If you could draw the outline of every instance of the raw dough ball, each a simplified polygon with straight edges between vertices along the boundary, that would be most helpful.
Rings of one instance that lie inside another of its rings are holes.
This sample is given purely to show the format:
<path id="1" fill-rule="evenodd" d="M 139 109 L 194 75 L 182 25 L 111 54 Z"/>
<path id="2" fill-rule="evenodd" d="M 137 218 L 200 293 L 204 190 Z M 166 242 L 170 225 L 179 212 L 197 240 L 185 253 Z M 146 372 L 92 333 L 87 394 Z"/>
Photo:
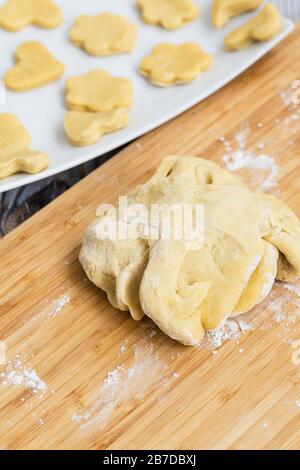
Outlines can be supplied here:
<path id="1" fill-rule="evenodd" d="M 134 319 L 141 319 L 145 313 L 168 335 L 184 344 L 193 345 L 199 343 L 205 331 L 219 326 L 227 317 L 247 311 L 263 300 L 268 294 L 276 278 L 293 281 L 300 273 L 300 221 L 288 207 L 273 196 L 255 193 L 248 189 L 238 177 L 222 169 L 213 163 L 199 158 L 171 156 L 163 160 L 159 168 L 151 179 L 128 194 L 129 206 L 127 216 L 120 212 L 117 222 L 118 227 L 130 228 L 131 236 L 124 239 L 108 236 L 108 229 L 114 227 L 114 211 L 110 210 L 97 219 L 86 231 L 80 256 L 80 260 L 90 280 L 106 292 L 112 305 L 124 311 L 129 310 Z M 175 224 L 171 225 L 170 237 L 150 236 L 154 224 L 148 220 L 141 223 L 130 211 L 134 204 L 142 204 L 149 210 L 156 203 L 161 209 L 165 205 L 176 204 L 204 205 L 204 241 L 202 245 L 193 242 L 186 236 L 175 238 Z"/>

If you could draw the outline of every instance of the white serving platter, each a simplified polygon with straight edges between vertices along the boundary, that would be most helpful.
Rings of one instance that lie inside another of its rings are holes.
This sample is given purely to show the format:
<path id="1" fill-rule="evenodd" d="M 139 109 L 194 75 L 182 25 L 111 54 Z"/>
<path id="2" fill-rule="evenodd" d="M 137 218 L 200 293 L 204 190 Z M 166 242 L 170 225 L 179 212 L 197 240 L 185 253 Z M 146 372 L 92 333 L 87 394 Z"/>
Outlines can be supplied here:
<path id="1" fill-rule="evenodd" d="M 10 33 L 0 29 L 1 58 L 0 63 L 0 78 L 14 63 L 14 51 L 20 43 L 30 40 L 39 40 L 67 67 L 64 76 L 57 82 L 29 92 L 17 93 L 7 91 L 5 103 L 0 105 L 0 112 L 9 112 L 18 116 L 32 136 L 32 148 L 47 152 L 51 160 L 50 167 L 45 171 L 36 175 L 19 174 L 0 181 L 0 193 L 55 174 L 78 165 L 106 153 L 135 139 L 178 115 L 215 92 L 236 77 L 261 58 L 292 31 L 294 25 L 289 19 L 284 19 L 284 28 L 278 36 L 269 42 L 261 44 L 256 44 L 249 49 L 234 53 L 224 51 L 223 40 L 226 34 L 250 18 L 254 14 L 244 15 L 233 20 L 223 30 L 216 30 L 211 25 L 210 18 L 211 0 L 195 0 L 201 10 L 200 18 L 181 29 L 169 32 L 158 27 L 146 25 L 142 22 L 134 0 L 57 0 L 64 13 L 64 23 L 56 30 L 45 30 L 34 27 L 29 27 L 19 33 Z M 92 68 L 104 68 L 113 75 L 128 77 L 134 83 L 134 100 L 130 115 L 129 125 L 121 131 L 104 136 L 96 145 L 79 148 L 70 145 L 64 133 L 62 124 L 65 111 L 64 98 L 65 80 L 70 76 L 84 74 Z M 198 42 L 203 48 L 214 55 L 214 66 L 193 83 L 169 88 L 159 88 L 152 85 L 138 73 L 139 61 L 159 42 L 181 43 L 186 41 Z M 68 33 L 77 15 L 84 14 L 97 14 L 102 12 L 122 13 L 138 25 L 138 39 L 136 47 L 131 54 L 127 54 L 101 58 L 92 57 L 70 43 Z M 0 0 L 1 6 L 5 0 Z"/>

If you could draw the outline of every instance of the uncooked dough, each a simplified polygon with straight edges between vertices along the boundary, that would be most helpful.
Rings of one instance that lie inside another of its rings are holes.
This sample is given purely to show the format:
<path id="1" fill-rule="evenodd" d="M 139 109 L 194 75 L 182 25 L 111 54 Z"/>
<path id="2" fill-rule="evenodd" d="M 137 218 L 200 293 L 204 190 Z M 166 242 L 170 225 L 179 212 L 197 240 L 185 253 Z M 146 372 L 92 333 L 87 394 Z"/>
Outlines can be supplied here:
<path id="1" fill-rule="evenodd" d="M 196 79 L 200 73 L 208 69 L 211 65 L 213 60 L 211 55 L 203 51 L 199 45 L 195 43 L 171 44 L 167 43 L 163 43 L 155 46 L 149 55 L 144 58 L 140 64 L 140 73 L 150 79 L 152 83 L 158 86 L 167 86 L 188 83 Z"/>
<path id="2" fill-rule="evenodd" d="M 282 29 L 283 25 L 281 15 L 277 7 L 270 3 L 265 6 L 256 17 L 227 35 L 225 39 L 225 46 L 228 50 L 233 51 L 243 49 L 249 47 L 254 42 L 262 42 L 270 40 L 278 34 Z"/>
<path id="3" fill-rule="evenodd" d="M 33 89 L 57 80 L 64 74 L 64 65 L 53 56 L 44 45 L 36 41 L 30 41 L 22 44 L 17 48 L 15 53 L 16 63 L 14 67 L 7 71 L 4 77 L 4 81 L 7 87 L 8 88 L 14 91 L 25 91 Z"/>
<path id="4" fill-rule="evenodd" d="M 101 69 L 95 69 L 90 71 L 85 75 L 72 77 L 67 80 L 66 87 L 66 102 L 68 110 L 78 111 L 105 112 L 120 108 L 130 108 L 132 100 L 133 87 L 131 81 L 125 78 L 113 77 L 107 72 Z"/>
<path id="5" fill-rule="evenodd" d="M 206 330 L 218 327 L 227 317 L 246 312 L 262 301 L 270 291 L 275 279 L 294 281 L 300 274 L 300 222 L 294 213 L 281 201 L 270 195 L 255 193 L 247 188 L 239 178 L 209 161 L 193 157 L 170 156 L 164 159 L 152 179 L 128 193 L 129 207 L 137 203 L 145 205 L 149 209 L 155 203 L 160 207 L 164 204 L 202 204 L 204 208 L 204 241 L 202 246 L 192 243 L 184 235 L 181 239 L 149 236 L 149 225 L 140 223 L 130 214 L 126 217 L 117 218 L 117 226 L 129 226 L 135 236 L 125 239 L 103 236 L 113 222 L 113 211 L 109 210 L 94 221 L 86 231 L 80 255 L 80 260 L 87 275 L 94 284 L 105 291 L 111 304 L 120 310 L 129 311 L 134 319 L 139 320 L 146 314 L 169 336 L 186 345 L 197 345 Z"/>
<path id="6" fill-rule="evenodd" d="M 179 28 L 196 19 L 199 14 L 199 11 L 193 0 L 137 0 L 137 4 L 141 11 L 143 19 L 147 24 L 158 25 L 171 30 Z"/>
<path id="7" fill-rule="evenodd" d="M 58 27 L 62 21 L 62 14 L 60 8 L 51 0 L 7 0 L 5 4 L 0 9 L 0 26 L 9 31 L 18 31 L 29 25 L 35 25 L 43 28 L 50 29 Z"/>
<path id="8" fill-rule="evenodd" d="M 220 28 L 224 26 L 228 23 L 230 19 L 234 17 L 250 11 L 254 11 L 262 4 L 263 0 L 214 0 L 212 8 L 212 23 L 216 28 Z"/>
<path id="9" fill-rule="evenodd" d="M 31 150 L 30 147 L 31 139 L 29 134 L 15 115 L 4 113 L 0 115 L 0 179 L 5 178 L 16 173 L 23 172 L 32 174 L 40 172 L 48 167 L 49 163 L 48 157 L 45 153 Z"/>
<path id="10" fill-rule="evenodd" d="M 127 52 L 132 50 L 136 42 L 137 30 L 136 26 L 128 21 L 126 17 L 120 15 L 116 15 L 108 13 L 104 13 L 96 16 L 90 16 L 84 15 L 80 16 L 75 20 L 75 24 L 70 33 L 70 40 L 76 45 L 83 48 L 88 53 L 95 56 L 102 56 Z"/>
<path id="11" fill-rule="evenodd" d="M 120 108 L 110 111 L 97 113 L 77 111 L 68 111 L 65 116 L 64 123 L 64 128 L 70 142 L 71 143 L 76 146 L 85 146 L 97 143 L 102 136 L 102 135 L 116 131 L 126 126 L 128 122 L 128 112 L 126 108 Z"/>

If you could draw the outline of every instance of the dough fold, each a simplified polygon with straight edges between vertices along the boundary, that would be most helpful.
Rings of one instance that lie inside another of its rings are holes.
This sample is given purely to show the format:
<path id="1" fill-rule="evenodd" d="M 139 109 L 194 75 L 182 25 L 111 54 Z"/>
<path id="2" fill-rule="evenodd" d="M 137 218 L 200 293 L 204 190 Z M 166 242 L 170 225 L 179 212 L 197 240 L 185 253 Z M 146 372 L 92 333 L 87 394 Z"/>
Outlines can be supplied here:
<path id="1" fill-rule="evenodd" d="M 240 179 L 212 162 L 194 157 L 171 156 L 164 159 L 154 175 L 144 184 L 139 186 L 128 194 L 126 215 L 119 207 L 112 208 L 96 219 L 86 231 L 80 256 L 80 260 L 87 275 L 92 282 L 105 291 L 111 304 L 120 310 L 129 311 L 134 319 L 139 320 L 146 314 L 170 337 L 186 345 L 198 344 L 206 330 L 217 328 L 227 317 L 245 313 L 264 300 L 272 288 L 275 279 L 293 281 L 300 273 L 300 222 L 294 213 L 283 203 L 273 196 L 255 193 L 247 188 Z M 192 208 L 192 223 L 178 235 L 175 213 L 166 217 L 165 208 Z M 198 208 L 202 208 L 203 225 L 195 223 Z M 145 209 L 148 217 L 137 216 L 136 207 Z M 127 229 L 127 238 L 115 237 L 120 229 Z M 153 207 L 160 209 L 161 218 L 153 218 Z M 168 219 L 170 223 L 167 237 L 163 222 Z"/>

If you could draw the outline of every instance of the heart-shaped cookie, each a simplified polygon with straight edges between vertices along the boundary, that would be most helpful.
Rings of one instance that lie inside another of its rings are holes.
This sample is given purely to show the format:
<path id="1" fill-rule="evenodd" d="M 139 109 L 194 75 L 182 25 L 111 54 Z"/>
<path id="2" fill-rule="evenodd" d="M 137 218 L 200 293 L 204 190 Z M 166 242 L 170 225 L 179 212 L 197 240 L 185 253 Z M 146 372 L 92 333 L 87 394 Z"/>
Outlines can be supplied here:
<path id="1" fill-rule="evenodd" d="M 0 9 L 0 26 L 9 31 L 18 31 L 29 25 L 35 25 L 44 28 L 56 28 L 62 22 L 62 14 L 60 8 L 51 0 L 8 0 Z"/>
<path id="2" fill-rule="evenodd" d="M 120 15 L 116 15 L 108 13 L 104 13 L 96 16 L 81 16 L 76 19 L 74 27 L 70 30 L 70 38 L 73 43 L 83 49 L 90 54 L 96 56 L 102 56 L 127 52 L 131 51 L 135 44 L 137 32 L 135 25 L 129 22 L 126 17 Z"/>
<path id="3" fill-rule="evenodd" d="M 111 111 L 98 113 L 75 111 L 70 111 L 65 114 L 64 125 L 65 131 L 71 143 L 76 146 L 87 146 L 96 143 L 102 136 L 104 134 L 116 131 L 126 126 L 128 122 L 128 113 L 126 108 L 121 108 Z"/>
<path id="4" fill-rule="evenodd" d="M 131 106 L 133 89 L 132 84 L 129 79 L 112 77 L 109 73 L 104 70 L 99 69 L 95 69 L 82 76 L 72 77 L 67 80 L 66 89 L 66 103 L 69 110 L 79 111 L 104 112 L 119 108 L 128 108 Z"/>
<path id="5" fill-rule="evenodd" d="M 64 72 L 64 65 L 55 59 L 49 51 L 41 43 L 34 41 L 21 44 L 17 49 L 15 54 L 16 58 L 16 65 L 5 74 L 4 79 L 6 87 L 14 91 L 24 91 L 32 89 L 54 81 L 61 77 Z"/>
<path id="6" fill-rule="evenodd" d="M 225 46 L 228 51 L 235 51 L 249 47 L 252 43 L 268 41 L 277 35 L 282 29 L 283 25 L 281 16 L 279 11 L 273 4 L 269 3 L 263 8 L 257 16 L 242 26 L 230 33 L 225 39 Z"/>
<path id="7" fill-rule="evenodd" d="M 40 172 L 47 168 L 49 163 L 48 157 L 45 153 L 33 151 L 29 148 L 31 139 L 28 133 L 17 118 L 17 117 L 11 114 L 0 114 L 0 179 L 2 179 L 19 172 L 31 173 L 31 174 Z"/>

